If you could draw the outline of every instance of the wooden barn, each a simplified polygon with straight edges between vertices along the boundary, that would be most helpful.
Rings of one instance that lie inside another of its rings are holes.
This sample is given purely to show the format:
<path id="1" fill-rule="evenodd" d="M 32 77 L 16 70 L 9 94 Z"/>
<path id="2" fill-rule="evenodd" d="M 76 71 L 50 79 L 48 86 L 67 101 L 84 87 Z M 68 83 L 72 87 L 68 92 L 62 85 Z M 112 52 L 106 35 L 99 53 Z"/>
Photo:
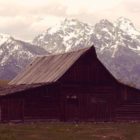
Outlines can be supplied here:
<path id="1" fill-rule="evenodd" d="M 10 82 L 8 87 L 0 90 L 0 122 L 17 121 L 47 120 L 60 121 L 95 121 L 99 122 L 114 121 L 136 121 L 140 120 L 140 90 L 135 89 L 125 85 L 116 80 L 97 58 L 96 53 L 94 47 L 91 47 L 67 53 L 38 57 L 22 72 L 14 79 Z"/>

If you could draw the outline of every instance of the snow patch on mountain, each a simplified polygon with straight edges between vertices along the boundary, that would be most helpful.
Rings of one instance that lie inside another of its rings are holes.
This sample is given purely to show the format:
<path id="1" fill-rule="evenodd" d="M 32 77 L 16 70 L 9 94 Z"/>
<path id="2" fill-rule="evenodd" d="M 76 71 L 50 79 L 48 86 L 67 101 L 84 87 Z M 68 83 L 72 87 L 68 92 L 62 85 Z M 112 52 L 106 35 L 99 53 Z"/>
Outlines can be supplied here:
<path id="1" fill-rule="evenodd" d="M 122 18 L 119 18 L 116 22 L 115 24 L 114 22 L 114 26 L 115 26 L 121 30 L 125 32 L 127 32 L 128 35 L 130 35 L 135 38 L 137 36 L 135 35 L 140 35 L 140 32 L 135 29 L 134 24 L 131 22 L 132 21 L 126 18 L 120 17 Z"/>
<path id="2" fill-rule="evenodd" d="M 63 20 L 65 21 L 53 27 L 48 29 L 44 32 L 36 37 L 32 42 L 36 45 L 41 46 L 46 50 L 51 53 L 58 53 L 65 52 L 78 49 L 83 47 L 87 47 L 92 45 L 94 44 L 96 50 L 97 56 L 104 65 L 112 74 L 117 80 L 124 83 L 137 88 L 140 89 L 140 33 L 135 27 L 133 23 L 129 19 L 121 17 L 122 18 L 117 19 L 117 21 L 113 23 L 105 19 L 102 20 L 94 26 L 92 26 L 74 19 L 69 20 L 69 19 Z"/>
<path id="3" fill-rule="evenodd" d="M 121 17 L 113 23 L 105 19 L 102 20 L 93 26 L 87 24 L 79 21 L 75 19 L 66 19 L 62 22 L 48 29 L 36 37 L 35 38 L 32 43 L 33 44 L 29 43 L 15 39 L 9 35 L 4 34 L 0 34 L 0 79 L 11 79 L 15 76 L 37 55 L 43 55 L 48 53 L 46 52 L 53 53 L 58 53 L 67 52 L 72 50 L 76 50 L 84 47 L 88 47 L 94 44 L 98 58 L 116 79 L 121 82 L 136 88 L 140 89 L 140 33 L 135 27 L 133 23 L 129 19 Z"/>
<path id="4" fill-rule="evenodd" d="M 88 25 L 88 24 L 80 22 L 80 21 L 74 19 L 68 20 L 70 19 L 65 19 L 64 22 L 60 23 L 57 25 L 53 27 L 48 29 L 44 32 L 36 37 L 33 41 L 33 42 L 35 45 L 39 45 L 41 46 L 49 52 L 52 53 L 66 52 L 71 50 L 72 49 L 81 48 L 79 47 L 91 45 L 90 39 L 91 35 L 93 32 L 93 27 Z"/>
<path id="5" fill-rule="evenodd" d="M 6 34 L 0 34 L 0 45 L 1 45 L 7 41 L 9 41 L 10 43 L 11 39 L 11 36 Z"/>
<path id="6" fill-rule="evenodd" d="M 130 86 L 140 89 L 140 31 L 136 30 L 133 24 L 129 19 L 124 18 L 120 18 L 114 23 L 109 22 L 111 21 L 106 20 L 102 20 L 98 23 L 95 26 L 94 33 L 92 37 L 91 36 L 91 40 L 95 46 L 97 54 L 97 55 L 100 60 L 105 66 L 112 74 L 117 80 Z"/>
<path id="7" fill-rule="evenodd" d="M 2 34 L 0 34 L 0 79 L 11 79 L 13 78 L 28 64 L 36 55 L 40 55 L 48 53 L 45 50 L 38 46 L 33 45 L 29 43 L 23 41 L 17 40 L 12 37 L 8 35 Z"/>

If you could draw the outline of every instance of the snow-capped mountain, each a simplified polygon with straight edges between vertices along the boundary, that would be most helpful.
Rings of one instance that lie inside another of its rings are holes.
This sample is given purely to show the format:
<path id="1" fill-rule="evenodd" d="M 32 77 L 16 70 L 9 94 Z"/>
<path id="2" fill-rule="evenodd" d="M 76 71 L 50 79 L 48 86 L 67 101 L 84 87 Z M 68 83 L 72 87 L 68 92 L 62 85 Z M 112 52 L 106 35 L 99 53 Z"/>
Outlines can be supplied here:
<path id="1" fill-rule="evenodd" d="M 52 53 L 56 53 L 65 52 L 82 47 L 86 47 L 90 46 L 94 44 L 94 45 L 96 49 L 97 55 L 100 60 L 106 67 L 114 76 L 115 78 L 122 82 L 140 89 L 140 32 L 136 30 L 133 24 L 129 19 L 124 18 L 120 18 L 115 22 L 113 23 L 109 21 L 104 19 L 102 20 L 94 26 L 89 25 L 76 20 L 67 20 L 67 19 L 63 22 L 53 27 L 48 29 L 44 32 L 36 37 L 33 41 L 34 45 L 39 45 L 41 46 L 49 52 Z"/>
<path id="2" fill-rule="evenodd" d="M 136 30 L 133 24 L 129 19 L 124 18 L 120 18 L 114 23 L 112 23 L 107 20 L 101 20 L 100 22 L 96 24 L 94 30 L 94 34 L 91 39 L 92 40 L 94 44 L 96 49 L 97 55 L 100 60 L 106 67 L 114 76 L 117 79 L 121 82 L 122 82 L 126 84 L 137 88 L 140 89 L 140 32 Z"/>
<path id="3" fill-rule="evenodd" d="M 14 39 L 14 38 L 8 35 L 2 34 L 0 34 L 0 79 L 11 79 L 16 76 L 18 72 L 22 70 L 32 59 L 35 55 L 44 54 L 46 53 L 46 51 L 38 46 L 32 45 L 29 43 Z"/>
<path id="4" fill-rule="evenodd" d="M 58 24 L 55 26 L 46 30 L 46 31 L 39 35 L 33 40 L 33 44 L 41 46 L 49 52 L 52 53 L 66 52 L 72 49 L 76 49 L 83 46 L 89 46 L 91 45 L 90 38 L 93 33 L 93 27 L 88 25 L 88 24 L 80 22 L 80 21 L 74 19 L 68 20 L 70 19 L 65 19 L 63 23 Z"/>

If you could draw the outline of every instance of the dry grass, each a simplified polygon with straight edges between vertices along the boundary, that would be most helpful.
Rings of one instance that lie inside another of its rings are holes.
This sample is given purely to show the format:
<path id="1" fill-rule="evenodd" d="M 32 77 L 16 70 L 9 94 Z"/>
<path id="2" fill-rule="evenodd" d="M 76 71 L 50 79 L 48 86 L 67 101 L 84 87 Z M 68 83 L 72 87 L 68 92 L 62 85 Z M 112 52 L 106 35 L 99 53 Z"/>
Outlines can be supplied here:
<path id="1" fill-rule="evenodd" d="M 93 123 L 81 123 L 77 124 L 73 123 L 32 123 L 30 124 L 0 124 L 0 140 L 140 140 L 140 123 L 101 123 L 97 124 Z"/>

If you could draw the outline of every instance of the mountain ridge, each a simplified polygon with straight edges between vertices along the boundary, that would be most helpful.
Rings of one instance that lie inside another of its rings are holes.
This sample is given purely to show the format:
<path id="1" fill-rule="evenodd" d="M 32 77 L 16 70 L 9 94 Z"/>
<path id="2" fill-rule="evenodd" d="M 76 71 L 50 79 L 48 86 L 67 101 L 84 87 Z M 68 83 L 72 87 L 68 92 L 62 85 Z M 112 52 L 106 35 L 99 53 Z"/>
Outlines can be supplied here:
<path id="1" fill-rule="evenodd" d="M 17 74 L 18 73 L 32 60 L 35 56 L 45 54 L 47 53 L 43 48 L 39 47 L 24 41 L 18 40 L 13 37 L 9 35 L 4 34 L 0 34 L 0 79 L 10 79 L 14 78 Z"/>
<path id="2" fill-rule="evenodd" d="M 60 26 L 50 28 L 48 29 L 44 32 L 36 37 L 33 41 L 34 44 L 39 45 L 46 49 L 48 52 L 55 53 L 66 52 L 72 50 L 78 49 L 84 47 L 94 45 L 96 50 L 97 56 L 99 59 L 117 80 L 128 85 L 135 87 L 140 89 L 139 82 L 140 84 L 140 77 L 139 79 L 140 71 L 139 73 L 140 67 L 140 32 L 136 30 L 133 23 L 129 19 L 121 17 L 122 18 L 119 18 L 114 22 L 113 23 L 105 19 L 100 20 L 95 26 L 91 26 L 85 23 L 75 20 L 66 20 L 59 25 Z M 66 39 L 69 43 L 63 43 Z M 50 31 L 54 31 L 50 33 Z"/>
<path id="3" fill-rule="evenodd" d="M 7 71 L 6 76 L 10 74 L 11 70 L 13 70 L 12 77 L 16 76 L 20 71 L 31 59 L 37 55 L 47 54 L 48 52 L 53 54 L 62 53 L 94 45 L 96 50 L 97 56 L 99 59 L 117 80 L 121 82 L 136 88 L 140 89 L 140 77 L 139 79 L 140 71 L 140 31 L 137 30 L 134 25 L 129 19 L 121 17 L 114 22 L 110 22 L 109 20 L 105 19 L 101 20 L 93 26 L 86 23 L 81 22 L 75 19 L 66 19 L 59 24 L 53 27 L 49 28 L 34 38 L 31 44 L 23 41 L 17 40 L 12 37 L 10 39 L 6 36 L 1 37 L 0 33 L 0 68 L 1 66 L 0 74 L 0 78 L 5 76 L 4 72 Z M 4 77 L 7 79 L 8 77 Z"/>

